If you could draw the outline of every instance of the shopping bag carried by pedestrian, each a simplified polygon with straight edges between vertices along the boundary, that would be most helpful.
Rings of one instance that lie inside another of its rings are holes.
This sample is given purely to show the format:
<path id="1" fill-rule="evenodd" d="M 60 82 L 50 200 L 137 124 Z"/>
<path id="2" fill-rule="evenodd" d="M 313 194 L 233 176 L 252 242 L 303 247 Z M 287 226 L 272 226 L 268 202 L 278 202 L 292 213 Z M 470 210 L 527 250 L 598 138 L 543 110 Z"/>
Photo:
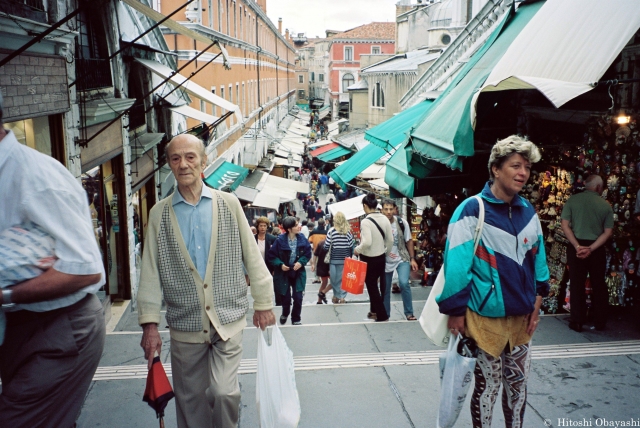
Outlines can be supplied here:
<path id="1" fill-rule="evenodd" d="M 461 335 L 455 337 L 452 333 L 449 339 L 448 350 L 439 357 L 441 386 L 440 403 L 437 422 L 437 428 L 449 428 L 453 427 L 458 418 L 465 401 L 473 377 L 478 351 L 474 341 L 469 338 L 465 338 Z"/>
<path id="2" fill-rule="evenodd" d="M 256 399 L 261 428 L 297 428 L 300 419 L 301 409 L 295 379 L 293 355 L 277 325 L 267 329 L 272 331 L 271 345 L 267 344 L 263 333 L 259 331 L 257 358 Z"/>
<path id="3" fill-rule="evenodd" d="M 449 339 L 449 330 L 447 326 L 449 316 L 444 314 L 440 313 L 438 304 L 435 299 L 443 292 L 445 283 L 445 267 L 443 263 L 438 274 L 419 319 L 420 325 L 431 342 L 438 346 L 446 347 Z M 478 201 L 479 205 L 479 215 L 474 237 L 474 256 L 477 249 L 481 237 L 485 214 L 484 205 L 481 197 L 476 195 L 475 197 Z"/>
<path id="4" fill-rule="evenodd" d="M 8 228 L 0 233 L 0 289 L 8 287 L 40 275 L 46 270 L 52 267 L 56 261 L 55 252 L 55 240 L 42 229 L 33 223 L 27 221 L 25 224 Z M 4 312 L 0 307 L 0 345 L 3 344 L 6 325 L 6 318 Z"/>
<path id="5" fill-rule="evenodd" d="M 367 263 L 353 258 L 346 258 L 344 264 L 341 287 L 343 291 L 353 294 L 363 294 L 367 267 Z"/>
<path id="6" fill-rule="evenodd" d="M 159 420 L 159 424 L 160 428 L 164 428 L 164 411 L 169 401 L 175 396 L 163 366 L 158 355 L 156 355 L 153 360 L 151 369 L 149 370 L 145 390 L 143 397 L 143 401 L 148 403 L 156 412 L 156 415 Z"/>

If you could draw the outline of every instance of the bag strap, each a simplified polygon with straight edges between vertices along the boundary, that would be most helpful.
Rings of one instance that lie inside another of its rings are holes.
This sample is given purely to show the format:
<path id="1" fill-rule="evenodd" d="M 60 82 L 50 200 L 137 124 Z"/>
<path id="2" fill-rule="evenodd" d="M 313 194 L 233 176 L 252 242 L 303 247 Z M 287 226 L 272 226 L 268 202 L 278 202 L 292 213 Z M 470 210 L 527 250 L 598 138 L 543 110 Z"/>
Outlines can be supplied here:
<path id="1" fill-rule="evenodd" d="M 479 211 L 478 222 L 475 229 L 474 238 L 474 250 L 473 254 L 475 254 L 480 241 L 484 222 L 485 214 L 485 210 L 484 203 L 482 199 L 478 194 L 473 197 L 476 198 L 478 202 L 479 206 Z"/>
<path id="2" fill-rule="evenodd" d="M 381 234 L 384 240 L 386 237 L 383 231 L 377 222 L 373 219 L 369 217 L 367 217 L 365 218 L 373 222 Z"/>

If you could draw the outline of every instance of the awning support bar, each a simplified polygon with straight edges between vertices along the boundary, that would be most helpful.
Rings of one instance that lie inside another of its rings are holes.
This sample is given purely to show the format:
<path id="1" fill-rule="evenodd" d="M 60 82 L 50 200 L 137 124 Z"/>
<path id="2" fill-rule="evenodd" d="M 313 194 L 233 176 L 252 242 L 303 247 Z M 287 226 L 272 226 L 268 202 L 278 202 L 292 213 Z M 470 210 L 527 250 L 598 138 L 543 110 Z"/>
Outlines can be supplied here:
<path id="1" fill-rule="evenodd" d="M 221 55 L 222 53 L 220 52 L 209 61 L 206 64 L 190 74 L 188 78 L 184 81 L 178 85 L 174 85 L 176 86 L 168 93 L 159 99 L 158 101 L 166 99 L 168 96 L 179 88 L 190 79 Z M 152 108 L 153 109 L 157 102 L 150 107 L 146 110 L 145 109 L 145 114 L 149 112 Z M 197 56 L 201 55 L 204 51 L 203 51 Z"/>
<path id="2" fill-rule="evenodd" d="M 155 24 L 134 39 L 130 41 L 124 42 L 124 47 L 122 47 L 108 57 L 107 60 L 111 60 L 112 59 L 119 54 L 124 50 L 149 33 L 159 26 L 165 21 L 180 11 L 195 0 L 188 0 L 187 2 L 175 10 L 160 21 Z M 77 79 L 69 85 L 69 89 L 76 85 L 78 79 Z"/>
<path id="3" fill-rule="evenodd" d="M 86 147 L 90 141 L 91 141 L 95 138 L 101 133 L 126 114 L 136 105 L 138 101 L 143 100 L 153 93 L 172 78 L 173 76 L 177 74 L 209 49 L 213 46 L 218 43 L 216 40 L 196 55 L 193 59 L 192 59 L 187 62 L 181 67 L 177 71 L 173 72 L 170 76 L 157 85 L 147 93 L 141 97 L 130 107 L 122 112 L 118 115 L 102 128 L 98 132 L 88 139 L 84 141 L 79 142 L 80 147 Z"/>
<path id="4" fill-rule="evenodd" d="M 53 25 L 49 28 L 43 32 L 39 34 L 31 40 L 19 48 L 0 61 L 0 68 L 6 64 L 14 58 L 18 56 L 24 52 L 32 46 L 40 42 L 47 36 L 53 32 L 80 13 L 86 6 L 89 2 L 86 2 L 72 12 L 64 18 Z"/>

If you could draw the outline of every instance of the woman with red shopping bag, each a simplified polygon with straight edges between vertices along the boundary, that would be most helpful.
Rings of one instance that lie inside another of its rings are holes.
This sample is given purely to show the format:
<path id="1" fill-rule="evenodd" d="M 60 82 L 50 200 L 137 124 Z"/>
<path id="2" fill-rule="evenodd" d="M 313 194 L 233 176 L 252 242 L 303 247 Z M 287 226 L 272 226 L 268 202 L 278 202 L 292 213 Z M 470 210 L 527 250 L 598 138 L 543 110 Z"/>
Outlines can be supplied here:
<path id="1" fill-rule="evenodd" d="M 354 250 L 354 254 L 360 256 L 360 260 L 367 263 L 367 269 L 365 283 L 370 297 L 372 310 L 377 322 L 388 321 L 389 317 L 384 306 L 382 297 L 386 289 L 385 270 L 386 254 L 391 252 L 393 244 L 393 236 L 390 223 L 386 216 L 377 211 L 378 201 L 374 193 L 370 192 L 362 200 L 363 206 L 366 216 L 361 222 L 361 243 Z M 380 288 L 377 287 L 380 282 Z"/>
<path id="2" fill-rule="evenodd" d="M 353 237 L 350 231 L 350 226 L 342 212 L 337 212 L 333 219 L 333 226 L 328 232 L 324 247 L 328 252 L 328 256 L 330 267 L 331 284 L 333 288 L 333 295 L 332 302 L 335 304 L 341 304 L 345 303 L 346 292 L 341 288 L 345 259 L 352 255 L 354 242 Z"/>

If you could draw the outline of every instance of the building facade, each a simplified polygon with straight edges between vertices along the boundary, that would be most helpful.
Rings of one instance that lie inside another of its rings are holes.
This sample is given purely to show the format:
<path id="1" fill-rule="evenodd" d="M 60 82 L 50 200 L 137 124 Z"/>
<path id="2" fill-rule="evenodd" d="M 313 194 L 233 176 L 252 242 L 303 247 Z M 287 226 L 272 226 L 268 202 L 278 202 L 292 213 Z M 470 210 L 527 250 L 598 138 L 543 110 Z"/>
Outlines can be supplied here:
<path id="1" fill-rule="evenodd" d="M 238 111 L 226 118 L 209 137 L 207 152 L 210 162 L 221 156 L 236 165 L 245 165 L 246 155 L 254 157 L 261 152 L 266 155 L 266 147 L 257 137 L 270 121 L 280 122 L 295 103 L 296 89 L 296 52 L 292 45 L 266 15 L 267 0 L 199 0 L 192 3 L 173 17 L 187 28 L 223 44 L 228 52 L 228 65 L 216 47 L 206 51 L 207 45 L 167 28 L 162 29 L 170 50 L 177 55 L 177 65 L 183 75 L 221 99 L 238 107 Z M 229 113 L 229 109 L 200 99 L 191 101 L 190 107 L 217 118 Z M 167 15 L 184 4 L 179 0 L 163 0 L 155 5 L 162 14 Z M 187 122 L 189 128 L 203 124 L 197 119 L 189 118 Z M 225 69 L 227 65 L 232 67 L 232 73 Z M 199 54 L 198 60 L 190 62 Z"/>
<path id="2" fill-rule="evenodd" d="M 107 282 L 99 294 L 109 318 L 111 301 L 135 299 L 137 287 L 137 263 L 142 247 L 148 211 L 158 198 L 159 167 L 165 162 L 157 146 L 184 127 L 184 119 L 173 117 L 153 91 L 167 91 L 168 84 L 153 81 L 146 70 L 136 66 L 136 59 L 153 60 L 175 70 L 175 58 L 169 54 L 162 34 L 152 21 L 122 3 L 101 4 L 88 1 L 41 1 L 27 3 L 0 1 L 0 7 L 6 14 L 0 18 L 0 88 L 5 99 L 4 123 L 14 132 L 19 141 L 58 160 L 80 181 L 87 192 L 96 239 L 103 256 Z"/>
<path id="3" fill-rule="evenodd" d="M 329 57 L 329 86 L 332 114 L 334 119 L 340 116 L 348 117 L 349 109 L 349 93 L 347 88 L 353 85 L 360 80 L 359 72 L 361 67 L 360 62 L 361 55 L 381 55 L 395 53 L 395 23 L 374 22 L 343 32 L 330 36 Z"/>

